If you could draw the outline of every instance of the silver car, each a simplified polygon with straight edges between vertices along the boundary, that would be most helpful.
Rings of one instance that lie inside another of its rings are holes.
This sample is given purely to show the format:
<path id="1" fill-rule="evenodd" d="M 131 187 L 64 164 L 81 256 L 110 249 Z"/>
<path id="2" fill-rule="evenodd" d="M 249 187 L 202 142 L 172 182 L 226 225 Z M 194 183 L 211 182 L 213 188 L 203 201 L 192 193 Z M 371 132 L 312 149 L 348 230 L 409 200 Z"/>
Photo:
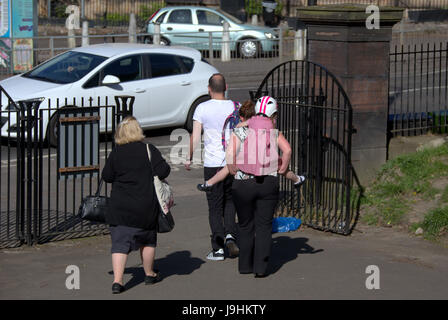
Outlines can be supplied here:
<path id="1" fill-rule="evenodd" d="M 161 36 L 161 44 L 166 45 L 184 45 L 193 47 L 199 50 L 210 50 L 210 34 L 212 37 L 212 46 L 213 50 L 221 50 L 223 26 L 224 22 L 228 22 L 229 26 L 230 42 L 230 49 L 237 52 L 244 58 L 258 57 L 261 53 L 274 52 L 278 49 L 278 37 L 274 29 L 246 24 L 235 17 L 219 9 L 214 9 L 202 7 L 188 6 L 178 6 L 176 7 L 168 7 L 161 9 L 156 12 L 148 19 L 147 26 L 147 32 L 149 35 L 143 40 L 148 43 L 151 43 L 153 39 L 155 23 L 160 24 Z"/>

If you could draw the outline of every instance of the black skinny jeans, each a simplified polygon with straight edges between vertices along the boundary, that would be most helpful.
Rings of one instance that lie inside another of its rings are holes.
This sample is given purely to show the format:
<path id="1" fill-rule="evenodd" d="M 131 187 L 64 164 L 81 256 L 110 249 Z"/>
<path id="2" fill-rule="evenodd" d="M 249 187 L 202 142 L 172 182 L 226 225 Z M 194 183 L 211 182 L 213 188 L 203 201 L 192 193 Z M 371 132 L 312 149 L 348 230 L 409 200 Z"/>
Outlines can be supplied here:
<path id="1" fill-rule="evenodd" d="M 225 180 L 213 185 L 212 189 L 206 193 L 209 211 L 209 222 L 212 234 L 211 237 L 211 244 L 214 251 L 224 248 L 225 240 L 225 235 L 230 234 L 236 238 L 236 230 L 237 228 L 235 220 L 235 208 L 232 199 L 232 188 L 233 176 L 229 175 Z M 204 167 L 204 178 L 207 180 L 214 176 L 223 167 Z"/>
<path id="2" fill-rule="evenodd" d="M 279 181 L 278 177 L 266 176 L 257 179 L 239 180 L 234 180 L 232 191 L 233 199 L 238 216 L 240 253 L 239 254 L 239 273 L 251 273 L 266 274 L 270 256 L 272 239 L 272 224 L 273 218 L 278 201 L 279 185 Z"/>

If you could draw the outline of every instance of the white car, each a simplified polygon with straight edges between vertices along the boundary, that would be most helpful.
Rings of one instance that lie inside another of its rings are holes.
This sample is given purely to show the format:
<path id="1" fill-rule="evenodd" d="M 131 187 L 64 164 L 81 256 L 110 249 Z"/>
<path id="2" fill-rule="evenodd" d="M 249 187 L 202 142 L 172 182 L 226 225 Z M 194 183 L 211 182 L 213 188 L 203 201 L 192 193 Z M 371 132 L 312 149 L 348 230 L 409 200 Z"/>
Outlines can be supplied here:
<path id="1" fill-rule="evenodd" d="M 100 97 L 103 102 L 106 97 L 111 104 L 115 104 L 114 97 L 120 95 L 135 96 L 133 114 L 145 129 L 185 125 L 187 129 L 192 130 L 192 115 L 198 104 L 209 99 L 207 86 L 209 77 L 219 71 L 202 59 L 199 50 L 183 47 L 169 47 L 140 44 L 116 43 L 114 44 L 101 44 L 77 48 L 63 53 L 25 73 L 0 81 L 0 84 L 15 102 L 28 99 L 45 98 L 41 105 L 47 107 L 50 100 L 53 104 L 59 98 L 59 108 L 64 106 L 64 101 L 71 105 L 77 100 L 93 98 L 96 102 Z M 55 115 L 44 112 L 45 135 L 51 145 L 57 145 L 56 121 L 50 121 Z M 16 137 L 14 121 L 10 120 L 8 125 L 3 125 L 1 132 L 2 136 Z M 11 106 L 2 105 L 2 111 Z M 0 99 L 4 103 L 8 99 Z"/>

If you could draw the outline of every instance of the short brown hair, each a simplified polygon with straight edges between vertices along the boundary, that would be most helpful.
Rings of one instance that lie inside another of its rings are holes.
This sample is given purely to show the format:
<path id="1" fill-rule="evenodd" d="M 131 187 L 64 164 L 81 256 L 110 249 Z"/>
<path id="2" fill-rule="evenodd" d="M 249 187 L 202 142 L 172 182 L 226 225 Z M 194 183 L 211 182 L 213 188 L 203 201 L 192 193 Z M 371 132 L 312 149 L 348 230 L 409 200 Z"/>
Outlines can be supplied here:
<path id="1" fill-rule="evenodd" d="M 223 75 L 219 73 L 214 73 L 209 79 L 209 87 L 212 92 L 217 93 L 224 93 L 226 90 L 226 83 L 225 79 Z"/>
<path id="2" fill-rule="evenodd" d="M 251 117 L 255 115 L 255 104 L 250 100 L 246 100 L 242 105 L 239 110 L 239 116 L 244 118 L 246 120 L 250 119 Z"/>
<path id="3" fill-rule="evenodd" d="M 142 128 L 134 116 L 128 116 L 120 122 L 116 131 L 114 138 L 117 145 L 121 145 L 129 143 L 134 142 L 142 141 L 145 137 Z"/>

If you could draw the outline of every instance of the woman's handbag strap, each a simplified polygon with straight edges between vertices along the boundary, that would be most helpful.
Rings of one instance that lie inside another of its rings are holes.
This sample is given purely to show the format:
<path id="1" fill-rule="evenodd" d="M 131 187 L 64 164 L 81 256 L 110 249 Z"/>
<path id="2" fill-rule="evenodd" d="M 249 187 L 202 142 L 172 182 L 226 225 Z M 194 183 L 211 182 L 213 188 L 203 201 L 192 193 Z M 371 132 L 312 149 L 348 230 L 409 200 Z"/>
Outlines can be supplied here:
<path id="1" fill-rule="evenodd" d="M 98 184 L 97 190 L 95 194 L 95 197 L 98 197 L 100 194 L 101 188 L 103 184 L 103 182 L 104 182 L 102 178 L 101 179 L 99 185 Z"/>

